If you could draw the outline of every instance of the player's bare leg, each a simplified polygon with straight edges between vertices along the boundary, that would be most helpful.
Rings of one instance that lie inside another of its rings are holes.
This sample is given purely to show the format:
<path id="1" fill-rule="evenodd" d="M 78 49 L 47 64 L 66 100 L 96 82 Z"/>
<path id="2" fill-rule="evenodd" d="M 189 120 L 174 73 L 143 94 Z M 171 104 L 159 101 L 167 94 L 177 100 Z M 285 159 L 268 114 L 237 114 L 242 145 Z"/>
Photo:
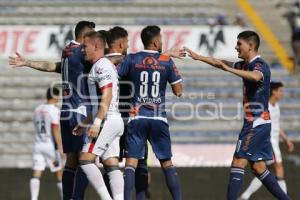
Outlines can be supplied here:
<path id="1" fill-rule="evenodd" d="M 86 175 L 89 181 L 96 191 L 99 196 L 102 200 L 112 200 L 106 187 L 101 173 L 95 163 L 96 155 L 91 153 L 81 152 L 79 158 L 80 167 Z"/>
<path id="2" fill-rule="evenodd" d="M 31 200 L 37 200 L 38 198 L 40 186 L 40 178 L 42 174 L 42 171 L 36 170 L 34 170 L 32 174 L 32 178 L 30 180 L 30 188 L 31 196 Z"/>

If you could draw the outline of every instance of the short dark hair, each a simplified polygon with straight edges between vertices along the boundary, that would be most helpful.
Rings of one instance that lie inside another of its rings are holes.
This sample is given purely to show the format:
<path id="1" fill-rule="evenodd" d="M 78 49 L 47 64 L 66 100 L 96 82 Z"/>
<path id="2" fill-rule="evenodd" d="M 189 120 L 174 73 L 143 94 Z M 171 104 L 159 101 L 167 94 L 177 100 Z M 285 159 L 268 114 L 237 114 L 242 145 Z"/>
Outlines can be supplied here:
<path id="1" fill-rule="evenodd" d="M 259 35 L 256 32 L 248 30 L 246 31 L 244 31 L 238 34 L 237 38 L 240 39 L 242 39 L 248 41 L 253 41 L 255 44 L 255 50 L 257 51 L 260 45 L 260 39 Z"/>
<path id="2" fill-rule="evenodd" d="M 88 32 L 83 36 L 86 37 L 87 37 L 95 41 L 97 39 L 98 39 L 103 42 L 104 46 L 105 46 L 106 41 L 106 37 L 104 33 L 100 31 L 90 31 L 92 32 Z"/>
<path id="3" fill-rule="evenodd" d="M 112 28 L 107 31 L 107 43 L 110 49 L 113 42 L 114 42 L 119 39 L 123 38 L 128 37 L 128 33 L 124 28 L 119 26 L 116 26 Z"/>
<path id="4" fill-rule="evenodd" d="M 94 22 L 86 21 L 81 21 L 77 23 L 75 29 L 75 38 L 78 38 L 83 32 L 85 28 L 95 28 L 95 24 Z"/>
<path id="5" fill-rule="evenodd" d="M 141 39 L 144 46 L 144 47 L 148 47 L 152 41 L 153 39 L 154 38 L 160 35 L 160 32 L 161 30 L 158 26 L 154 25 L 150 25 L 152 26 L 147 26 L 142 30 L 141 35 Z"/>
<path id="6" fill-rule="evenodd" d="M 60 92 L 58 88 L 54 87 L 50 87 L 47 89 L 46 96 L 47 100 L 49 100 L 53 98 L 55 96 L 59 96 Z"/>
<path id="7" fill-rule="evenodd" d="M 272 95 L 272 92 L 275 91 L 284 86 L 285 85 L 281 82 L 271 82 L 270 85 L 270 95 Z"/>

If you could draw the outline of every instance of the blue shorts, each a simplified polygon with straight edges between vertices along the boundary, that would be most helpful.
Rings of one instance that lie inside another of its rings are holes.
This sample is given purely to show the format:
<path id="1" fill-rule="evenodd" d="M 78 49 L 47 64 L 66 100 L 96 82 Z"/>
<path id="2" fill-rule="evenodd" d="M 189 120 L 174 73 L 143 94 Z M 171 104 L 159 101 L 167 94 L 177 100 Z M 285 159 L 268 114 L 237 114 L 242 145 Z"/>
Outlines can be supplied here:
<path id="1" fill-rule="evenodd" d="M 273 155 L 272 146 L 270 140 L 271 123 L 270 123 L 259 125 L 254 128 L 253 127 L 253 122 L 245 122 L 242 129 L 241 133 L 239 135 L 239 139 L 237 143 L 236 150 L 234 156 L 238 158 L 244 158 L 250 161 L 272 160 L 272 153 Z"/>
<path id="2" fill-rule="evenodd" d="M 139 118 L 141 119 L 136 119 L 132 121 L 128 124 L 128 128 L 127 135 L 125 141 L 125 156 L 134 158 L 141 159 L 145 158 L 146 148 L 146 143 L 148 139 L 152 147 L 153 151 L 158 159 L 169 159 L 172 157 L 171 148 L 171 142 L 168 124 L 160 120 L 148 119 Z"/>
<path id="3" fill-rule="evenodd" d="M 60 122 L 61 126 L 61 132 L 63 149 L 64 153 L 73 153 L 71 152 L 77 153 L 81 151 L 83 146 L 84 139 L 84 135 L 78 136 L 73 136 L 72 131 L 75 127 L 79 123 L 84 119 L 86 118 L 85 116 L 74 112 L 63 111 L 62 113 L 61 111 L 61 118 Z"/>

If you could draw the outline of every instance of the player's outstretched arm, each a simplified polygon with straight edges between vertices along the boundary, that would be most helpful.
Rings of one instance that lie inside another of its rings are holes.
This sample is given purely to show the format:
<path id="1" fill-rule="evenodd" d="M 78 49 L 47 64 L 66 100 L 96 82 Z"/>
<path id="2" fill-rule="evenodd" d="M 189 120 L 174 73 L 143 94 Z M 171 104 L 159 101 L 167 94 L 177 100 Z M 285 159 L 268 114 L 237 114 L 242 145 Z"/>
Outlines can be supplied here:
<path id="1" fill-rule="evenodd" d="M 211 57 L 207 57 L 199 54 L 186 47 L 184 47 L 185 51 L 187 52 L 188 56 L 195 60 L 198 60 L 206 63 L 215 67 L 223 69 L 224 68 L 223 64 L 224 64 L 228 65 L 230 62 L 231 64 L 231 62 L 223 60 L 221 60 Z"/>
<path id="2" fill-rule="evenodd" d="M 215 58 L 202 56 L 203 55 L 198 54 L 195 52 L 187 48 L 185 48 L 185 49 L 190 57 L 195 60 L 198 60 L 206 63 L 215 67 L 229 72 L 247 80 L 257 82 L 263 79 L 263 76 L 261 72 L 257 71 L 246 71 L 238 69 L 236 69 L 226 64 L 227 63 L 231 63 L 228 61 L 223 61 Z"/>
<path id="3" fill-rule="evenodd" d="M 15 57 L 10 56 L 9 59 L 9 65 L 11 65 L 14 67 L 21 67 L 25 66 L 38 70 L 46 72 L 55 72 L 60 73 L 61 71 L 61 64 L 60 62 L 54 63 L 56 62 L 39 61 L 35 61 L 26 59 L 18 53 L 17 52 Z"/>
<path id="4" fill-rule="evenodd" d="M 280 129 L 280 133 L 279 131 L 280 135 L 280 138 L 286 143 L 288 147 L 288 151 L 291 152 L 294 150 L 294 146 L 293 142 L 289 139 L 287 135 L 283 130 L 284 129 Z"/>

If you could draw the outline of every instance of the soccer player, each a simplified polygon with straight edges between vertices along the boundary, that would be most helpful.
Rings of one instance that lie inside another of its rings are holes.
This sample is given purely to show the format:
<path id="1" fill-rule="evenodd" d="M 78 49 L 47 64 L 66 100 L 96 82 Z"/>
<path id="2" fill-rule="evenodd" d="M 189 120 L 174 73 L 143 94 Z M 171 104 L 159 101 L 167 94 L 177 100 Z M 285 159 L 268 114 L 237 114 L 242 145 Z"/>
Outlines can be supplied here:
<path id="1" fill-rule="evenodd" d="M 78 166 L 78 154 L 82 149 L 84 137 L 73 136 L 72 132 L 73 128 L 87 116 L 87 110 L 86 108 L 89 103 L 89 96 L 87 86 L 87 75 L 91 68 L 91 64 L 90 64 L 84 60 L 84 52 L 82 52 L 82 44 L 84 34 L 94 30 L 95 26 L 94 22 L 85 21 L 81 21 L 76 24 L 75 31 L 75 39 L 68 44 L 63 51 L 61 62 L 53 63 L 54 62 L 37 61 L 27 60 L 17 53 L 17 57 L 9 57 L 9 64 L 15 66 L 20 67 L 25 66 L 42 71 L 51 72 L 56 72 L 61 73 L 63 82 L 63 102 L 61 110 L 61 129 L 63 149 L 67 157 L 62 179 L 64 200 L 68 200 L 72 198 L 73 189 L 77 198 L 83 199 L 85 189 L 88 183 L 86 176 Z M 74 185 L 74 182 L 75 171 L 76 173 L 76 181 Z"/>
<path id="2" fill-rule="evenodd" d="M 271 120 L 271 141 L 273 152 L 273 160 L 271 164 L 275 165 L 274 166 L 277 181 L 284 192 L 287 193 L 286 183 L 284 179 L 284 169 L 282 163 L 282 159 L 281 152 L 279 146 L 280 138 L 285 142 L 288 147 L 288 152 L 292 152 L 294 148 L 294 144 L 288 137 L 284 131 L 280 127 L 280 111 L 279 102 L 283 97 L 283 83 L 279 82 L 271 82 L 270 87 L 270 91 L 269 108 Z M 260 180 L 255 177 L 251 182 L 249 186 L 243 194 L 242 194 L 240 199 L 249 199 L 251 195 L 255 192 L 260 188 L 262 184 Z"/>
<path id="3" fill-rule="evenodd" d="M 126 142 L 126 164 L 124 174 L 125 185 L 124 196 L 124 200 L 130 200 L 135 183 L 135 171 L 138 164 L 138 160 L 143 158 L 145 154 L 145 144 L 148 139 L 153 147 L 154 153 L 159 160 L 164 173 L 167 185 L 172 195 L 173 199 L 181 199 L 181 193 L 177 174 L 171 160 L 172 155 L 171 150 L 171 143 L 168 124 L 167 122 L 165 108 L 165 94 L 168 81 L 171 85 L 173 92 L 176 96 L 181 96 L 182 92 L 181 77 L 178 72 L 174 63 L 170 57 L 160 54 L 162 47 L 162 42 L 159 26 L 146 26 L 141 33 L 141 37 L 145 50 L 134 54 L 129 54 L 122 63 L 118 72 L 120 77 L 125 77 L 134 84 L 133 91 L 134 95 L 131 101 L 132 106 L 128 124 L 128 131 L 125 138 Z"/>
<path id="4" fill-rule="evenodd" d="M 33 169 L 32 177 L 30 180 L 30 184 L 31 200 L 36 200 L 38 199 L 40 184 L 40 178 L 47 165 L 50 168 L 51 172 L 55 172 L 57 180 L 57 185 L 62 200 L 62 161 L 63 151 L 61 142 L 61 138 L 59 126 L 59 118 L 60 112 L 56 105 L 59 99 L 59 90 L 56 88 L 48 88 L 46 95 L 47 103 L 42 104 L 38 106 L 35 110 L 34 117 L 34 123 L 36 131 L 35 141 L 33 149 L 33 160 L 32 171 Z"/>
<path id="5" fill-rule="evenodd" d="M 118 70 L 124 57 L 127 55 L 128 41 L 128 33 L 124 28 L 116 26 L 112 28 L 106 32 L 108 48 L 108 52 L 105 56 L 117 65 Z M 125 79 L 120 79 L 120 88 L 119 109 L 124 122 L 124 132 L 120 140 L 120 155 L 119 160 L 122 160 L 124 156 L 125 146 L 125 137 L 127 133 L 127 123 L 129 116 L 131 95 L 131 91 L 132 83 Z M 148 188 L 148 176 L 147 155 L 147 151 L 145 151 L 145 159 L 140 159 L 137 168 L 135 172 L 135 178 L 136 182 L 135 186 L 136 192 L 136 200 L 144 200 L 146 196 L 146 192 Z M 106 181 L 106 173 L 104 177 Z"/>
<path id="6" fill-rule="evenodd" d="M 124 190 L 124 182 L 123 177 L 118 165 L 119 163 L 118 157 L 120 152 L 120 148 L 119 144 L 120 138 L 123 133 L 124 125 L 118 108 L 119 98 L 119 86 L 117 70 L 115 66 L 108 58 L 104 57 L 104 51 L 106 42 L 104 35 L 98 32 L 90 32 L 85 35 L 83 46 L 84 44 L 85 59 L 94 64 L 89 74 L 88 81 L 89 91 L 92 108 L 92 116 L 88 116 L 84 121 L 82 125 L 78 125 L 74 130 L 74 135 L 79 135 L 85 130 L 84 125 L 91 124 L 87 131 L 85 141 L 79 160 L 80 166 L 101 199 L 107 200 L 111 199 L 106 187 L 101 173 L 95 163 L 96 156 L 100 157 L 107 173 L 109 177 L 112 194 L 114 200 L 122 200 L 124 197 L 123 188 Z M 101 129 L 102 121 L 103 123 L 103 128 Z M 99 97 L 101 98 L 100 103 L 99 102 Z"/>
<path id="7" fill-rule="evenodd" d="M 186 48 L 187 53 L 195 60 L 201 61 L 236 75 L 242 78 L 244 83 L 243 90 L 244 99 L 243 100 L 245 115 L 244 120 L 244 124 L 239 136 L 231 166 L 229 184 L 228 183 L 227 198 L 229 200 L 236 200 L 243 181 L 244 173 L 244 169 L 249 162 L 253 172 L 273 195 L 279 199 L 284 200 L 290 199 L 287 195 L 280 187 L 275 177 L 266 167 L 265 161 L 272 160 L 272 148 L 270 140 L 271 123 L 268 105 L 271 73 L 268 64 L 259 56 L 258 51 L 260 39 L 257 33 L 253 31 L 243 31 L 237 37 L 236 49 L 238 53 L 238 57 L 243 60 L 235 63 L 234 63 L 200 55 Z"/>

